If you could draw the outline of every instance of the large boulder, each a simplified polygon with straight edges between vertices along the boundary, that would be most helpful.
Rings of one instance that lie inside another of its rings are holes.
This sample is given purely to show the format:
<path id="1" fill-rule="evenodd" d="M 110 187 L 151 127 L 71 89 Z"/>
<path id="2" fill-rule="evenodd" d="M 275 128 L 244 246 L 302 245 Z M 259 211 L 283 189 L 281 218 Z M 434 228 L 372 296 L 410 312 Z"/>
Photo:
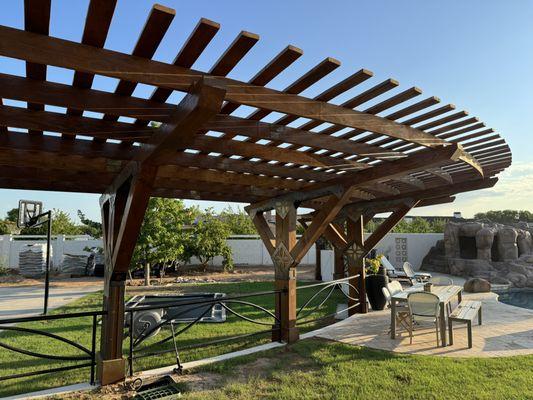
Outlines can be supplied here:
<path id="1" fill-rule="evenodd" d="M 501 261 L 516 260 L 518 257 L 518 251 L 517 240 L 518 234 L 516 229 L 508 226 L 504 226 L 498 230 L 498 247 L 497 245 L 499 258 Z"/>
<path id="2" fill-rule="evenodd" d="M 472 278 L 465 282 L 464 286 L 464 290 L 467 292 L 475 293 L 486 292 L 490 292 L 491 290 L 491 283 L 488 281 L 484 279 L 480 278 Z"/>
<path id="3" fill-rule="evenodd" d="M 489 227 L 484 227 L 477 231 L 476 236 L 477 258 L 482 260 L 491 261 L 492 256 L 491 251 L 494 239 L 495 233 L 496 233 L 494 229 Z"/>
<path id="4" fill-rule="evenodd" d="M 521 255 L 530 255 L 533 250 L 533 241 L 532 236 L 530 232 L 525 230 L 518 230 L 517 244 L 520 256 Z"/>

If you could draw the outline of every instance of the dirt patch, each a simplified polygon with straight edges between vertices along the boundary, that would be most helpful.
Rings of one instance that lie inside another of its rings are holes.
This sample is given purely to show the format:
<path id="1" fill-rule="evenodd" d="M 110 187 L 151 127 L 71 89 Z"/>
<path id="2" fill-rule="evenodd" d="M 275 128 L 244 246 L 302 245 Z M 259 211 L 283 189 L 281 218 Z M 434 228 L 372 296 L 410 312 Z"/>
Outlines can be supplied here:
<path id="1" fill-rule="evenodd" d="M 270 370 L 276 362 L 276 360 L 272 358 L 260 358 L 252 362 L 238 367 L 236 376 L 238 380 L 246 381 L 253 377 L 260 377 L 262 378 L 267 376 Z"/>
<path id="2" fill-rule="evenodd" d="M 172 288 L 174 285 L 182 283 L 201 283 L 270 281 L 274 280 L 274 268 L 271 266 L 238 266 L 232 271 L 225 271 L 211 267 L 206 271 L 199 267 L 190 267 L 170 276 L 161 279 L 155 278 L 150 281 L 152 285 L 149 289 L 144 286 L 144 279 L 139 279 L 127 280 L 127 285 L 134 289 L 141 288 L 150 290 L 167 287 Z M 67 287 L 71 288 L 88 286 L 103 285 L 103 278 L 93 277 L 71 277 L 68 275 L 53 275 L 50 279 L 51 287 L 62 288 Z M 0 287 L 5 286 L 26 286 L 44 284 L 44 278 L 32 279 L 34 278 L 26 278 L 17 274 L 9 274 L 7 275 L 0 275 Z M 314 265 L 302 265 L 298 267 L 298 280 L 305 281 L 314 281 Z"/>
<path id="3" fill-rule="evenodd" d="M 68 275 L 52 275 L 50 278 L 50 282 L 51 288 L 76 288 L 88 286 L 93 286 L 101 284 L 103 288 L 103 278 L 89 277 L 73 278 Z M 32 286 L 42 284 L 44 284 L 44 278 L 27 278 L 17 274 L 6 275 L 0 276 L 0 287 L 5 286 Z"/>
<path id="4" fill-rule="evenodd" d="M 151 284 L 155 287 L 170 287 L 176 284 L 185 283 L 206 283 L 229 282 L 241 282 L 246 281 L 250 282 L 263 281 L 272 281 L 274 278 L 274 268 L 271 266 L 240 266 L 231 271 L 226 271 L 210 268 L 206 271 L 200 268 L 192 268 L 181 271 L 176 275 L 168 276 L 162 279 L 158 278 L 151 279 Z M 298 280 L 309 281 L 314 281 L 314 265 L 302 265 L 298 267 Z M 127 285 L 133 288 L 144 287 L 144 279 L 127 280 Z"/>
<path id="5" fill-rule="evenodd" d="M 26 281 L 27 279 L 20 275 L 14 274 L 9 274 L 7 275 L 0 275 L 0 286 L 21 285 L 21 283 Z M 38 283 L 38 281 L 32 280 L 33 282 Z"/>
<path id="6" fill-rule="evenodd" d="M 215 389 L 221 386 L 224 377 L 220 374 L 205 372 L 200 372 L 196 373 L 181 375 L 173 375 L 173 378 L 176 383 L 184 383 L 189 391 L 206 391 Z"/>

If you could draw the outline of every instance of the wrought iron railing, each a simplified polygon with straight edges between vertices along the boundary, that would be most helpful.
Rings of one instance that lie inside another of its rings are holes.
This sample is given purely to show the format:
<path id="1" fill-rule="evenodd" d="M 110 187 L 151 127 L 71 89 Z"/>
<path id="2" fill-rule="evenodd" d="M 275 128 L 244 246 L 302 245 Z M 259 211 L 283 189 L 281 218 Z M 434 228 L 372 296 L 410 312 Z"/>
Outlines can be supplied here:
<path id="1" fill-rule="evenodd" d="M 62 361 L 69 362 L 68 365 L 63 365 L 59 367 L 42 369 L 14 374 L 0 376 L 0 381 L 39 375 L 90 367 L 90 381 L 92 385 L 95 380 L 96 352 L 96 333 L 98 321 L 98 317 L 106 314 L 102 311 L 89 311 L 67 314 L 61 314 L 0 319 L 0 331 L 9 331 L 20 332 L 42 336 L 61 342 L 70 347 L 79 350 L 79 354 L 73 355 L 49 354 L 42 352 L 16 347 L 7 342 L 7 337 L 0 337 L 0 347 L 13 352 L 40 359 L 44 359 L 52 361 Z M 72 319 L 74 318 L 92 318 L 91 343 L 89 348 L 69 339 L 47 331 L 43 329 L 32 328 L 14 324 L 19 324 L 33 322 L 40 322 L 56 320 Z"/>
<path id="2" fill-rule="evenodd" d="M 359 297 L 351 297 L 349 293 L 351 288 L 357 294 L 358 290 L 350 281 L 360 278 L 360 274 L 348 277 L 330 281 L 298 286 L 296 291 L 301 291 L 313 288 L 320 288 L 310 296 L 298 309 L 296 315 L 296 325 L 298 326 L 321 322 L 339 315 L 360 306 Z M 332 313 L 311 319 L 306 318 L 315 313 L 319 310 L 327 306 L 328 301 L 333 300 L 333 293 L 342 293 L 342 297 L 348 301 L 348 306 Z M 348 289 L 347 292 L 343 290 L 343 285 Z"/>
<path id="3" fill-rule="evenodd" d="M 263 296 L 274 296 L 274 300 L 280 301 L 282 290 L 272 290 L 204 300 L 196 300 L 188 302 L 175 302 L 170 301 L 152 302 L 146 306 L 139 306 L 125 309 L 126 321 L 129 326 L 128 334 L 129 338 L 128 368 L 130 377 L 134 374 L 134 361 L 142 358 L 157 356 L 174 352 L 176 356 L 177 372 L 182 369 L 179 353 L 186 350 L 209 346 L 269 333 L 280 332 L 281 330 L 279 318 L 266 308 L 245 299 Z M 178 345 L 176 339 L 181 335 L 199 323 L 215 306 L 223 308 L 226 312 L 242 320 L 261 326 L 266 326 L 270 328 L 247 333 L 206 341 L 201 341 L 187 345 Z M 166 313 L 158 323 L 146 322 L 140 332 L 136 332 L 134 325 L 135 314 L 143 311 L 158 310 L 167 310 L 176 307 L 183 308 L 181 312 Z M 261 319 L 251 318 L 234 309 L 234 305 L 247 306 L 264 314 L 265 318 Z M 149 343 L 141 350 L 141 345 L 156 332 L 169 327 L 171 331 L 162 339 Z M 174 323 L 174 320 L 179 320 L 181 316 L 192 311 L 204 309 L 196 318 L 189 322 Z M 171 341 L 174 345 L 170 348 L 156 349 Z"/>
<path id="4" fill-rule="evenodd" d="M 181 370 L 180 352 L 270 333 L 281 338 L 280 319 L 265 306 L 253 303 L 251 299 L 272 295 L 271 303 L 280 303 L 284 290 L 272 290 L 203 300 L 151 302 L 147 305 L 140 305 L 125 309 L 125 318 L 126 324 L 124 336 L 129 339 L 127 359 L 130 376 L 134 374 L 134 362 L 140 359 L 175 352 L 177 369 Z M 94 383 L 95 377 L 97 338 L 97 327 L 101 316 L 105 315 L 105 311 L 89 311 L 75 313 L 0 319 L 0 332 L 5 331 L 19 332 L 26 334 L 43 336 L 62 343 L 70 348 L 75 350 L 75 354 L 51 354 L 28 347 L 21 348 L 9 342 L 9 337 L 0 335 L 0 347 L 23 355 L 62 363 L 57 367 L 47 368 L 0 376 L 0 381 L 85 368 L 90 368 L 90 382 Z M 297 291 L 301 294 L 314 288 L 318 289 L 302 302 L 296 313 L 297 326 L 318 323 L 359 306 L 359 298 L 349 296 L 350 289 L 357 294 L 357 288 L 351 283 L 358 275 L 332 281 L 297 286 Z M 228 314 L 255 325 L 269 328 L 231 336 L 179 345 L 176 339 L 196 325 L 211 311 L 212 307 L 218 307 Z M 26 323 L 70 319 L 75 318 L 91 318 L 91 328 L 90 345 L 86 346 L 52 332 L 26 325 Z M 164 310 L 174 308 L 174 312 L 164 314 L 157 323 L 145 323 L 140 331 L 134 329 L 136 313 L 153 310 Z M 322 315 L 329 302 L 340 300 L 334 293 L 340 293 L 342 298 L 348 301 L 348 306 L 327 315 Z M 201 310 L 196 317 L 188 322 L 175 322 L 181 315 L 195 310 Z M 235 306 L 247 307 L 260 313 L 261 317 L 237 310 Z M 166 333 L 162 339 L 146 341 L 160 330 Z M 318 318 L 308 318 L 316 313 L 321 314 Z M 172 341 L 173 346 L 163 346 Z M 176 311 L 176 306 L 183 311 Z M 343 286 L 349 290 L 342 290 Z"/>

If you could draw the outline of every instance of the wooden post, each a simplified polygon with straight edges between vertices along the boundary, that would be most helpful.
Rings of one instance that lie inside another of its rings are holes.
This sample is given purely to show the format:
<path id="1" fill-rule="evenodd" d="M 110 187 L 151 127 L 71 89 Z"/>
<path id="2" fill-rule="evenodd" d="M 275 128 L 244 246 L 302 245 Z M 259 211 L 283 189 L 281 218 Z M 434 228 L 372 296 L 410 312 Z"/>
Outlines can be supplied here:
<path id="1" fill-rule="evenodd" d="M 194 142 L 197 132 L 205 122 L 216 115 L 220 111 L 226 91 L 206 85 L 200 80 L 191 86 L 190 91 L 182 100 L 170 117 L 169 121 L 160 126 L 141 147 L 133 161 L 129 162 L 117 176 L 100 199 L 104 236 L 104 247 L 106 260 L 103 308 L 105 312 L 102 322 L 102 335 L 98 365 L 98 378 L 101 385 L 107 385 L 125 379 L 125 361 L 122 355 L 122 348 L 124 328 L 124 297 L 126 276 L 148 204 L 159 167 L 175 156 L 176 151 Z"/>
<path id="2" fill-rule="evenodd" d="M 148 203 L 156 171 L 155 167 L 146 167 L 140 168 L 139 164 L 132 162 L 117 178 L 106 193 L 101 198 L 101 207 L 104 237 L 105 263 L 105 281 L 104 288 L 103 309 L 106 313 L 102 319 L 102 335 L 98 365 L 98 380 L 103 386 L 123 380 L 125 376 L 125 361 L 123 357 L 122 348 L 124 325 L 124 299 L 126 275 Z"/>
<path id="3" fill-rule="evenodd" d="M 322 265 L 321 255 L 321 251 L 325 249 L 325 240 L 322 236 L 321 238 L 319 238 L 315 244 L 315 280 L 318 281 L 322 281 L 322 276 L 321 271 Z"/>
<path id="4" fill-rule="evenodd" d="M 349 310 L 349 316 L 357 313 L 368 313 L 368 307 L 366 297 L 365 268 L 364 235 L 364 225 L 363 216 L 361 214 L 356 218 L 347 218 L 347 232 L 348 242 L 353 243 L 346 249 L 346 257 L 348 261 L 348 268 L 349 276 L 359 276 L 350 280 L 350 297 L 358 297 L 359 301 L 359 306 Z M 355 301 L 350 299 L 349 306 L 354 305 Z M 355 291 L 354 287 L 357 288 L 358 294 Z"/>
<path id="5" fill-rule="evenodd" d="M 345 277 L 345 269 L 344 254 L 343 249 L 336 247 L 334 247 L 334 269 L 333 278 L 334 280 L 341 279 Z"/>
<path id="6" fill-rule="evenodd" d="M 280 332 L 274 332 L 273 339 L 292 343 L 298 340 L 299 334 L 296 325 L 297 298 L 296 293 L 296 263 L 290 252 L 296 246 L 296 209 L 292 203 L 285 202 L 276 205 L 276 245 L 275 250 L 272 256 L 275 268 L 275 286 L 277 290 L 281 290 L 284 292 L 277 298 L 276 305 L 275 314 L 280 321 Z"/>

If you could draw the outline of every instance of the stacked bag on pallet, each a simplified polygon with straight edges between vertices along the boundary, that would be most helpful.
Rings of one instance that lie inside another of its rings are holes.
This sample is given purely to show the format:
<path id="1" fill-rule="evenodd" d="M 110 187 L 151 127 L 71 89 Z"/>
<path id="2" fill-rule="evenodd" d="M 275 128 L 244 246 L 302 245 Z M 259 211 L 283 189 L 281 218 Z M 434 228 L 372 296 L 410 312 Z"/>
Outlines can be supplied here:
<path id="1" fill-rule="evenodd" d="M 25 246 L 25 250 L 19 251 L 19 266 L 20 274 L 26 277 L 37 277 L 43 275 L 46 269 L 46 244 L 34 244 Z M 52 269 L 52 248 L 50 250 L 51 267 Z"/>
<path id="2" fill-rule="evenodd" d="M 88 256 L 84 255 L 64 254 L 61 267 L 60 269 L 61 273 L 73 275 L 81 276 L 86 274 L 87 260 Z"/>

